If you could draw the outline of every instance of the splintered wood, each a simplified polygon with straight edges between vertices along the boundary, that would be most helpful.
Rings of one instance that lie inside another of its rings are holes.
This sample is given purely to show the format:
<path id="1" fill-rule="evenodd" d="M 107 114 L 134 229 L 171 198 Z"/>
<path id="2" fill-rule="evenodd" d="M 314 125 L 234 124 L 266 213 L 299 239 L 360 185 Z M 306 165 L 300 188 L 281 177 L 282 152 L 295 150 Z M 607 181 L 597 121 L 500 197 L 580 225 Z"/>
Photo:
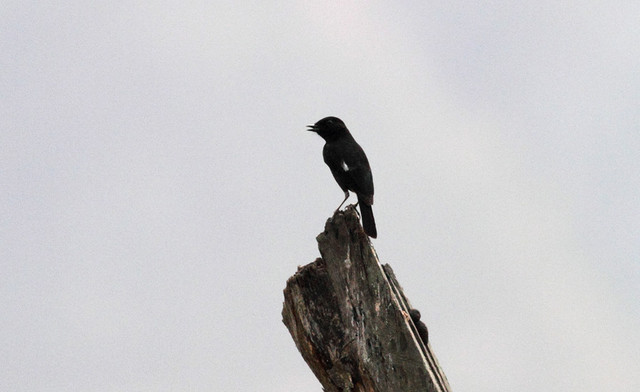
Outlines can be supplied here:
<path id="1" fill-rule="evenodd" d="M 423 342 L 409 314 L 410 306 L 389 265 L 381 266 L 367 236 L 362 230 L 355 209 L 348 207 L 346 211 L 339 211 L 327 221 L 324 232 L 317 236 L 321 258 L 301 268 L 288 280 L 284 293 L 283 320 L 303 357 L 327 392 L 359 391 L 376 392 L 427 391 L 432 392 L 449 392 L 450 388 L 444 374 L 431 350 L 429 342 Z"/>

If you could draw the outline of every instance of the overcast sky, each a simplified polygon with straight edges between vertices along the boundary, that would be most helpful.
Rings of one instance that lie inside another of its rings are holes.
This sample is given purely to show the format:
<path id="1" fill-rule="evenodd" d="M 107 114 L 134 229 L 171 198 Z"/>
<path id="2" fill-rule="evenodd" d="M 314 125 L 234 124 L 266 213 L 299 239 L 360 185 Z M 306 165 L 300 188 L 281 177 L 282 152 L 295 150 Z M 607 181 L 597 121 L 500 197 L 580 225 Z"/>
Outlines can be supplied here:
<path id="1" fill-rule="evenodd" d="M 391 264 L 413 305 L 420 309 L 429 328 L 432 346 L 454 391 L 639 391 L 640 382 L 640 3 L 636 1 L 528 2 L 284 2 L 252 1 L 122 2 L 33 2 L 8 0 L 0 6 L 0 391 L 321 391 L 321 387 L 301 357 L 281 320 L 282 290 L 296 268 L 319 257 L 315 237 L 344 196 L 321 159 L 323 141 L 304 127 L 330 114 L 342 118 L 369 156 L 375 183 L 375 212 L 379 236 L 373 243 L 383 263 Z"/>

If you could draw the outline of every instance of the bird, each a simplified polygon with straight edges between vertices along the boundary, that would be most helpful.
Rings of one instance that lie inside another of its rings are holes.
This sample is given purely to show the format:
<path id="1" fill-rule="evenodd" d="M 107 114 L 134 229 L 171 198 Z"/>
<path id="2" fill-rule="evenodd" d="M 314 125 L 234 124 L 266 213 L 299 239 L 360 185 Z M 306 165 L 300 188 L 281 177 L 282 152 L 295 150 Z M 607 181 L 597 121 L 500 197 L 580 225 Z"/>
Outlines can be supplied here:
<path id="1" fill-rule="evenodd" d="M 428 341 L 428 330 L 424 322 L 421 321 L 421 313 L 416 309 L 411 309 L 409 313 L 412 320 L 417 330 L 419 335 L 425 346 L 427 345 Z"/>
<path id="2" fill-rule="evenodd" d="M 362 217 L 362 224 L 365 232 L 369 237 L 376 238 L 377 232 L 372 207 L 374 200 L 374 185 L 370 165 L 366 155 L 361 147 L 355 140 L 342 120 L 336 117 L 330 116 L 322 119 L 311 125 L 307 125 L 308 130 L 316 133 L 326 141 L 323 150 L 323 158 L 334 178 L 346 196 L 336 210 L 336 213 L 349 197 L 349 191 L 355 192 Z"/>

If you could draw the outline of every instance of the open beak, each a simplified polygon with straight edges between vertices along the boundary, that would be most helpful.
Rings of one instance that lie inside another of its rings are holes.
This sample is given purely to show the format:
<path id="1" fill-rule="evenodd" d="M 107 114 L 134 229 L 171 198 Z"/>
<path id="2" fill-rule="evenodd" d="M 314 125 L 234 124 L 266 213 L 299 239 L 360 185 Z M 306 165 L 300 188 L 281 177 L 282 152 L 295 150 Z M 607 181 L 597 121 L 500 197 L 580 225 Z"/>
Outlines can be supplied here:
<path id="1" fill-rule="evenodd" d="M 306 130 L 309 131 L 317 132 L 317 127 L 314 125 L 307 125 L 307 128 L 310 128 Z"/>

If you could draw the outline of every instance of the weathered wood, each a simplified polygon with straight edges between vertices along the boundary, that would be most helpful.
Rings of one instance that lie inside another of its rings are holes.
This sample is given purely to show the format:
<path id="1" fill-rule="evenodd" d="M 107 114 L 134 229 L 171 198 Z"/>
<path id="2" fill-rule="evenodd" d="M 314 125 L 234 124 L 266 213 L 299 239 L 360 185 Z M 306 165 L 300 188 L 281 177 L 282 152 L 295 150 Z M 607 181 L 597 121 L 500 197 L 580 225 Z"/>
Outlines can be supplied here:
<path id="1" fill-rule="evenodd" d="M 432 392 L 449 392 L 450 387 L 428 343 L 422 341 L 409 315 L 410 306 L 389 265 L 381 266 L 372 245 L 360 226 L 357 213 L 353 207 L 337 213 L 327 221 L 324 232 L 317 236 L 321 258 L 299 269 L 288 281 L 284 292 L 283 321 L 289 330 L 301 354 L 327 392 L 362 391 L 375 392 L 427 391 Z"/>

